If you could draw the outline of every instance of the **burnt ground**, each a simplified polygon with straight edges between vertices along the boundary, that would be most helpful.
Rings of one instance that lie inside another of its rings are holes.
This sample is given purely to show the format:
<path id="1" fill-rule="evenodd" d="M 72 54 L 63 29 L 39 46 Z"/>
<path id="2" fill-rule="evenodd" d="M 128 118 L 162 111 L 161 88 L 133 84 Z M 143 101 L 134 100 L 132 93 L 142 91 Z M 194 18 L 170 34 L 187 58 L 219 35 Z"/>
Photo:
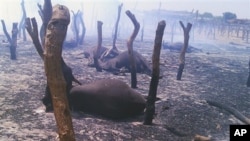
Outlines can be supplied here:
<path id="1" fill-rule="evenodd" d="M 154 125 L 148 126 L 142 124 L 143 119 L 143 115 L 127 119 L 116 121 L 107 119 L 97 116 L 80 113 L 72 112 L 73 125 L 77 141 L 90 140 L 96 141 L 99 140 L 118 141 L 123 140 L 147 140 L 189 141 L 193 139 L 196 134 L 212 138 L 217 141 L 229 140 L 229 124 L 243 124 L 242 122 L 225 110 L 209 105 L 206 100 L 214 101 L 228 106 L 233 107 L 247 117 L 250 117 L 250 92 L 246 85 L 248 73 L 248 63 L 250 50 L 248 44 L 229 41 L 220 42 L 212 41 L 197 41 L 191 45 L 203 50 L 203 52 L 186 54 L 186 63 L 181 82 L 176 80 L 179 53 L 162 50 L 161 55 L 161 73 L 163 77 L 159 82 L 158 91 L 157 96 L 162 99 L 157 101 Z M 40 100 L 44 94 L 46 82 L 46 78 L 44 72 L 43 62 L 39 57 L 31 41 L 26 42 L 18 41 L 17 56 L 18 59 L 14 61 L 9 59 L 9 49 L 5 43 L 1 43 L 0 50 L 0 136 L 0 140 L 11 141 L 51 141 L 58 140 L 56 130 L 56 125 L 53 113 L 45 113 L 43 104 Z M 87 83 L 97 79 L 108 78 L 112 78 L 121 79 L 130 85 L 130 74 L 116 76 L 108 72 L 96 72 L 94 68 L 87 67 L 87 61 L 83 56 L 83 50 L 96 44 L 95 38 L 86 38 L 86 42 L 83 47 L 79 47 L 70 49 L 64 49 L 63 54 L 66 62 L 73 70 L 73 74 L 83 83 Z M 152 52 L 153 42 L 149 41 L 143 43 L 137 42 L 134 43 L 134 48 L 144 55 L 150 63 Z M 148 94 L 150 78 L 144 74 L 138 74 L 138 87 L 137 91 L 144 95 Z M 117 46 L 122 50 L 126 50 L 126 45 L 125 40 L 120 40 Z M 111 46 L 111 41 L 103 39 L 103 46 Z"/>

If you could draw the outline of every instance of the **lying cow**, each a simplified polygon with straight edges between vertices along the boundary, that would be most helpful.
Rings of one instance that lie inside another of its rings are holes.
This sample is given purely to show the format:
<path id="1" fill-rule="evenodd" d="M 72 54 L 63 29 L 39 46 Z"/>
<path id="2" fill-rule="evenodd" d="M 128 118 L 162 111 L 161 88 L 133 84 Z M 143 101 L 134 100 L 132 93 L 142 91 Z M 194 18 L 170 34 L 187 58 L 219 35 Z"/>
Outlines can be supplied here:
<path id="1" fill-rule="evenodd" d="M 77 86 L 71 89 L 69 97 L 70 104 L 73 110 L 86 112 L 90 113 L 99 114 L 109 118 L 123 118 L 132 116 L 137 115 L 143 112 L 145 107 L 145 100 L 143 96 L 131 88 L 125 83 L 122 81 L 114 79 L 102 79 L 104 80 L 99 80 L 85 85 Z"/>
<path id="2" fill-rule="evenodd" d="M 146 102 L 143 96 L 131 88 L 125 83 L 122 81 L 114 79 L 105 79 L 101 80 L 98 80 L 88 84 L 76 86 L 71 89 L 68 97 L 70 109 L 76 111 L 81 111 L 92 114 L 98 114 L 108 118 L 119 119 L 129 117 L 140 114 L 144 111 Z M 50 100 L 51 103 L 51 97 Z"/>
<path id="3" fill-rule="evenodd" d="M 102 46 L 100 49 L 100 52 L 99 56 L 102 56 L 99 63 L 100 64 L 102 69 L 108 71 L 112 72 L 115 74 L 116 74 L 120 73 L 121 69 L 124 69 L 128 71 L 126 72 L 130 72 L 131 69 L 130 68 L 129 56 L 128 51 L 120 52 L 122 53 L 116 54 L 112 53 L 107 56 L 102 55 L 105 54 L 108 50 L 108 48 Z M 134 51 L 133 54 L 135 59 L 136 69 L 138 73 L 143 73 L 147 74 L 151 76 L 152 70 L 149 64 L 145 58 L 140 54 L 138 52 Z M 95 50 L 94 48 L 92 49 L 91 49 L 84 51 L 84 57 L 89 59 L 89 61 L 88 66 L 93 67 L 95 67 L 93 60 L 93 54 Z"/>
<path id="4" fill-rule="evenodd" d="M 115 73 L 119 73 L 120 69 L 123 68 L 124 68 L 130 72 L 131 68 L 130 62 L 129 59 L 129 55 L 128 51 L 124 51 L 117 56 L 104 62 L 100 62 L 101 68 L 107 71 L 110 71 Z M 138 52 L 134 51 L 133 53 L 135 61 L 136 67 L 136 71 L 139 73 L 143 73 L 147 74 L 151 76 L 152 70 L 149 64 L 145 58 L 140 54 Z"/>
<path id="5" fill-rule="evenodd" d="M 162 44 L 163 49 L 169 49 L 171 51 L 176 51 L 180 52 L 184 44 L 182 42 L 170 43 L 167 42 Z M 194 47 L 190 45 L 189 45 L 186 51 L 187 53 L 196 52 L 202 52 L 202 50 Z"/>

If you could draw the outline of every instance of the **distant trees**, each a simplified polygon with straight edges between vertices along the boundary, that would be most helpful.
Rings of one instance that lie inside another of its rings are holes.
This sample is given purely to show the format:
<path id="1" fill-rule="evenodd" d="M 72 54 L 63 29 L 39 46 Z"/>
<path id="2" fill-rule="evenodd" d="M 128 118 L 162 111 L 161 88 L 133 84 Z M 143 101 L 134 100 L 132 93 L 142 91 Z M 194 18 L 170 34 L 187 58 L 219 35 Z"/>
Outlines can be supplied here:
<path id="1" fill-rule="evenodd" d="M 224 12 L 223 15 L 223 20 L 226 22 L 230 20 L 232 20 L 237 19 L 237 15 L 235 13 L 229 12 Z"/>
<path id="2" fill-rule="evenodd" d="M 206 12 L 205 12 L 199 16 L 203 17 L 202 18 L 206 19 L 210 19 L 214 17 L 212 13 Z"/>

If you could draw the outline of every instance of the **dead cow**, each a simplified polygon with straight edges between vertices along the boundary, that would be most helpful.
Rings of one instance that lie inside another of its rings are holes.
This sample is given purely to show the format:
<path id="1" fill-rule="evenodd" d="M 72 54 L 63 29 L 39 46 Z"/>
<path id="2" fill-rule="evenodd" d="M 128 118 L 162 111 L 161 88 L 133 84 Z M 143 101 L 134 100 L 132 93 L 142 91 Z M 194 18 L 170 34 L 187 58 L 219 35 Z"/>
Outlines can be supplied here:
<path id="1" fill-rule="evenodd" d="M 110 71 L 114 73 L 119 73 L 121 68 L 124 68 L 130 72 L 131 68 L 130 67 L 129 56 L 128 51 L 124 51 L 117 56 L 111 59 L 107 60 L 104 62 L 100 62 L 102 69 L 107 70 L 105 71 Z M 143 73 L 147 74 L 151 76 L 151 72 L 152 72 L 151 68 L 148 62 L 147 61 L 142 55 L 135 51 L 133 51 L 134 57 L 135 58 L 136 70 L 139 73 Z"/>
<path id="2" fill-rule="evenodd" d="M 91 83 L 79 86 L 73 87 L 70 92 L 69 98 L 69 102 L 72 109 L 77 111 L 81 111 L 91 113 L 102 115 L 102 116 L 114 119 L 118 119 L 132 116 L 137 115 L 143 112 L 145 107 L 145 100 L 142 95 L 137 92 L 131 88 L 125 83 L 122 81 L 114 79 L 102 79 L 104 80 L 99 80 Z"/>

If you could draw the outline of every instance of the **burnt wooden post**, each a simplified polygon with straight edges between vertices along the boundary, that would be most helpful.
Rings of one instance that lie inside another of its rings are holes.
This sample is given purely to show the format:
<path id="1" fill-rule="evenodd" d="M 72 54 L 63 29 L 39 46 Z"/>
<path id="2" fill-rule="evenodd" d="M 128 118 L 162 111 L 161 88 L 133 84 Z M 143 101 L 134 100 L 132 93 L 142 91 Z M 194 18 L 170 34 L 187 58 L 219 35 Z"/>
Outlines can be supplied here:
<path id="1" fill-rule="evenodd" d="M 44 36 L 45 36 L 48 23 L 51 18 L 52 12 L 52 5 L 51 0 L 44 0 L 44 4 L 42 9 L 42 7 L 39 3 L 38 5 L 39 11 L 38 11 L 43 23 L 40 29 L 40 38 L 42 42 L 42 46 L 44 46 L 44 41 L 45 43 L 44 39 L 45 41 Z"/>
<path id="2" fill-rule="evenodd" d="M 81 11 L 79 14 L 79 19 L 82 26 L 82 32 L 79 40 L 79 44 L 82 45 L 83 45 L 84 40 L 85 36 L 86 30 L 85 24 L 83 18 L 83 14 Z"/>
<path id="3" fill-rule="evenodd" d="M 94 64 L 96 68 L 96 71 L 101 72 L 102 70 L 102 69 L 98 61 L 98 60 L 100 57 L 100 51 L 102 44 L 102 28 L 103 22 L 99 21 L 97 21 L 97 25 L 98 37 L 98 42 L 96 50 L 94 53 Z"/>
<path id="4" fill-rule="evenodd" d="M 179 58 L 179 67 L 177 75 L 177 80 L 181 80 L 182 74 L 184 69 L 185 63 L 185 54 L 188 46 L 189 38 L 189 33 L 191 29 L 192 25 L 191 23 L 188 23 L 186 28 L 183 24 L 181 20 L 180 23 L 180 24 L 183 30 L 184 34 L 184 42 Z"/>
<path id="5" fill-rule="evenodd" d="M 140 28 L 140 24 L 137 21 L 134 15 L 128 10 L 127 9 L 126 13 L 128 17 L 129 17 L 132 22 L 134 26 L 134 29 L 132 34 L 127 42 L 127 46 L 129 55 L 129 60 L 131 68 L 131 87 L 133 88 L 137 88 L 137 81 L 136 70 L 136 66 L 134 57 L 133 52 L 133 42 L 135 39 L 138 33 Z"/>
<path id="6" fill-rule="evenodd" d="M 26 18 L 26 29 L 30 36 L 37 51 L 42 60 L 44 60 L 44 57 L 42 45 L 40 43 L 38 36 L 38 28 L 37 23 L 35 18 L 32 18 L 30 22 L 30 18 Z"/>
<path id="7" fill-rule="evenodd" d="M 118 51 L 117 47 L 116 46 L 117 34 L 118 30 L 118 26 L 120 18 L 122 8 L 123 4 L 120 4 L 118 8 L 118 15 L 117 20 L 115 26 L 115 31 L 113 40 L 112 49 L 113 50 Z"/>
<path id="8" fill-rule="evenodd" d="M 44 60 L 45 72 L 47 77 L 47 81 L 50 89 L 53 105 L 54 113 L 58 129 L 58 132 L 60 141 L 74 141 L 75 137 L 72 122 L 68 101 L 66 95 L 66 82 L 63 75 L 62 68 L 62 56 L 61 58 L 62 51 L 62 47 L 67 31 L 67 27 L 70 21 L 70 14 L 68 8 L 62 5 L 57 5 L 53 7 L 52 17 L 48 23 L 45 38 L 45 45 Z"/>
<path id="9" fill-rule="evenodd" d="M 120 4 L 118 7 L 118 14 L 115 26 L 115 30 L 113 39 L 112 48 L 107 51 L 106 50 L 106 54 L 105 52 L 101 57 L 102 58 L 106 58 L 104 57 L 111 55 L 109 54 L 114 54 L 112 55 L 117 56 L 119 53 L 119 51 L 116 46 L 117 34 L 118 30 L 118 26 L 120 18 L 120 16 L 123 4 Z"/>
<path id="10" fill-rule="evenodd" d="M 249 60 L 249 64 L 248 62 L 249 68 L 249 73 L 247 83 L 247 87 L 250 87 L 250 57 Z"/>
<path id="11" fill-rule="evenodd" d="M 155 102 L 157 93 L 157 89 L 159 80 L 159 75 L 160 71 L 159 67 L 160 57 L 160 53 L 162 45 L 162 40 L 164 32 L 165 26 L 166 26 L 166 22 L 164 20 L 159 22 L 157 27 L 155 39 L 154 45 L 154 49 L 152 59 L 153 65 L 151 83 L 150 81 L 150 86 L 149 90 L 148 99 L 146 103 L 146 110 L 144 120 L 144 124 L 147 125 L 151 125 L 152 123 L 153 117 L 155 113 Z"/>
<path id="12" fill-rule="evenodd" d="M 11 60 L 15 60 L 17 59 L 16 56 L 17 38 L 18 32 L 18 23 L 13 23 L 12 28 L 12 37 L 10 37 L 9 33 L 7 31 L 4 20 L 1 20 L 2 25 L 4 33 L 10 45 L 10 58 Z"/>
<path id="13" fill-rule="evenodd" d="M 19 33 L 18 31 L 19 35 L 19 39 L 21 37 L 21 33 L 23 33 L 23 41 L 26 41 L 27 40 L 26 35 L 25 27 L 25 23 L 26 17 L 27 19 L 26 12 L 24 2 L 24 0 L 22 0 L 21 4 L 22 12 L 23 10 L 23 15 L 21 21 L 19 25 Z"/>
<path id="14" fill-rule="evenodd" d="M 78 23 L 77 22 L 78 16 L 80 12 L 78 9 L 77 13 L 74 13 L 74 11 L 71 11 L 73 15 L 73 32 L 75 35 L 76 45 L 78 45 L 79 41 L 79 34 Z"/>

